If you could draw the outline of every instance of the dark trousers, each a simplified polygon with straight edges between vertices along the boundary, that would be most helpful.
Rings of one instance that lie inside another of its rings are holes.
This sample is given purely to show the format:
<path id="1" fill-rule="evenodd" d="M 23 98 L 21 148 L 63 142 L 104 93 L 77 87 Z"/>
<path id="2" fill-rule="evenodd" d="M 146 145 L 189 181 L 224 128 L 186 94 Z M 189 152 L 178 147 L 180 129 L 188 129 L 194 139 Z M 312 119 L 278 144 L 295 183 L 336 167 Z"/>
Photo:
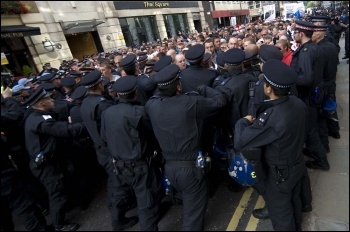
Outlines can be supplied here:
<path id="1" fill-rule="evenodd" d="M 117 183 L 116 202 L 117 209 L 121 212 L 126 211 L 128 200 L 130 196 L 130 188 L 134 190 L 136 196 L 137 202 L 138 212 L 140 227 L 140 231 L 158 231 L 159 203 L 160 198 L 159 197 L 160 181 L 159 183 L 155 172 L 145 161 L 144 163 L 135 165 L 127 164 L 123 167 L 117 166 L 118 174 L 116 175 L 117 179 Z"/>
<path id="2" fill-rule="evenodd" d="M 50 160 L 41 167 L 36 169 L 34 161 L 30 161 L 30 165 L 33 175 L 40 180 L 40 181 L 44 186 L 47 192 L 49 200 L 50 215 L 54 226 L 58 226 L 64 224 L 65 214 L 66 213 L 64 208 L 67 203 L 67 197 L 64 186 L 63 181 L 63 175 L 58 165 L 54 163 L 54 160 Z"/>
<path id="3" fill-rule="evenodd" d="M 349 57 L 349 28 L 347 28 L 345 32 L 345 55 L 348 59 Z"/>
<path id="4" fill-rule="evenodd" d="M 207 206 L 208 196 L 208 192 L 207 185 L 205 177 L 197 179 L 196 171 L 197 167 L 182 167 L 172 166 L 165 164 L 165 174 L 169 180 L 171 184 L 177 191 L 182 192 L 183 206 L 183 231 L 204 231 L 204 218 Z"/>
<path id="5" fill-rule="evenodd" d="M 8 175 L 1 175 L 1 227 L 1 231 L 14 231 L 14 226 L 12 218 L 12 214 L 17 219 L 20 224 L 24 226 L 26 230 L 31 231 L 44 231 L 46 228 L 46 221 L 44 217 L 35 205 L 31 197 L 24 192 L 19 178 L 18 173 L 14 172 Z"/>
<path id="6" fill-rule="evenodd" d="M 119 187 L 111 155 L 107 147 L 101 147 L 98 149 L 96 148 L 97 159 L 99 163 L 105 170 L 107 174 L 107 202 L 108 208 L 111 214 L 112 228 L 116 227 L 119 223 L 123 223 L 125 220 L 125 213 L 129 210 L 131 205 L 133 204 L 134 200 L 131 196 L 131 192 L 129 187 L 129 196 L 125 198 L 125 199 L 121 201 L 119 196 L 121 195 L 120 192 L 124 192 Z"/>
<path id="7" fill-rule="evenodd" d="M 301 178 L 300 174 L 296 174 L 294 177 L 290 172 L 290 177 L 286 181 L 276 184 L 276 172 L 273 168 L 269 170 L 267 178 L 264 182 L 265 182 L 265 192 L 264 197 L 267 208 L 268 208 L 269 216 L 275 231 L 290 231 L 301 230 L 302 216 L 302 205 L 300 196 L 301 186 Z M 300 176 L 299 179 L 295 176 Z"/>
<path id="8" fill-rule="evenodd" d="M 318 128 L 319 124 L 319 111 L 316 107 L 308 105 L 309 112 L 308 119 L 307 137 L 305 142 L 306 146 L 314 156 L 316 160 L 320 162 L 324 162 L 327 161 L 326 151 L 320 137 Z"/>

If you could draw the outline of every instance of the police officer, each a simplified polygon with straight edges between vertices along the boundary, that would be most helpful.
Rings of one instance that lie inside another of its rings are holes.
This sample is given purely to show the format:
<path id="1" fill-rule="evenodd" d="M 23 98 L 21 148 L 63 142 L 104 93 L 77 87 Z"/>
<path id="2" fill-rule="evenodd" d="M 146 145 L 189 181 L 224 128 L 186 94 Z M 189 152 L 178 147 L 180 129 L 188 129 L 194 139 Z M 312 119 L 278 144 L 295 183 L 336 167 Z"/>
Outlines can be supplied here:
<path id="1" fill-rule="evenodd" d="M 258 147 L 264 149 L 264 161 L 267 166 L 266 170 L 267 175 L 266 179 L 259 179 L 264 185 L 264 189 L 263 196 L 266 203 L 274 230 L 279 231 L 290 230 L 301 230 L 301 218 L 302 220 L 300 193 L 301 181 L 305 168 L 304 158 L 302 154 L 302 149 L 305 139 L 308 110 L 306 105 L 299 99 L 295 96 L 289 95 L 290 87 L 297 81 L 297 76 L 294 70 L 282 62 L 277 60 L 269 60 L 264 65 L 263 71 L 265 76 L 264 87 L 264 93 L 269 97 L 269 101 L 264 102 L 259 109 L 257 118 L 250 115 L 244 117 L 237 121 L 235 129 L 234 146 L 236 151 L 243 151 L 246 149 Z"/>
<path id="2" fill-rule="evenodd" d="M 186 52 L 185 57 L 190 64 L 190 67 L 186 69 L 181 72 L 181 82 L 183 94 L 184 93 L 192 91 L 195 91 L 198 86 L 202 84 L 211 87 L 215 78 L 220 74 L 203 67 L 202 63 L 205 53 L 205 49 L 204 45 L 200 44 L 195 45 L 190 47 L 188 51 Z"/>
<path id="3" fill-rule="evenodd" d="M 45 187 L 49 197 L 50 205 L 50 214 L 55 230 L 62 231 L 76 231 L 80 226 L 74 223 L 70 224 L 66 223 L 64 218 L 67 204 L 67 199 L 63 182 L 63 175 L 56 160 L 59 157 L 55 157 L 57 137 L 74 137 L 80 135 L 85 128 L 83 124 L 79 123 L 72 125 L 67 122 L 59 122 L 52 118 L 49 112 L 54 106 L 54 102 L 50 95 L 45 91 L 43 87 L 39 87 L 28 99 L 26 104 L 31 106 L 34 110 L 25 121 L 25 137 L 27 150 L 31 159 L 30 163 L 30 167 L 34 176 L 38 178 Z"/>
<path id="4" fill-rule="evenodd" d="M 320 46 L 325 62 L 323 74 L 324 74 L 323 79 L 326 96 L 331 98 L 335 100 L 337 95 L 335 93 L 336 89 L 336 83 L 335 83 L 337 71 L 337 67 L 339 59 L 336 47 L 331 43 L 326 40 L 325 36 L 325 32 L 328 27 L 316 22 L 313 35 L 312 40 Z M 336 138 L 340 138 L 339 130 L 340 130 L 337 113 L 336 114 L 336 110 L 332 115 L 320 115 L 320 120 L 326 120 L 326 123 L 320 123 L 319 129 L 321 140 L 326 149 L 327 153 L 330 152 L 328 137 L 328 133 L 329 134 Z"/>
<path id="5" fill-rule="evenodd" d="M 249 95 L 250 98 L 248 104 L 248 114 L 253 116 L 256 117 L 256 108 L 258 107 L 260 103 L 267 99 L 266 95 L 264 94 L 263 87 L 264 75 L 261 73 L 258 77 L 258 81 L 254 84 L 250 86 L 250 90 Z M 274 59 L 278 60 L 282 60 L 283 56 L 281 52 L 279 51 L 277 47 L 270 45 L 261 45 L 261 46 L 258 52 L 258 57 L 260 61 L 260 70 L 262 73 L 262 68 L 264 63 L 269 60 Z"/>
<path id="6" fill-rule="evenodd" d="M 117 177 L 118 198 L 116 200 L 117 204 L 125 199 L 129 197 L 130 187 L 134 190 L 137 199 L 138 215 L 140 219 L 140 229 L 143 231 L 151 231 L 158 230 L 158 219 L 159 199 L 158 194 L 160 183 L 158 182 L 153 168 L 149 166 L 147 161 L 153 153 L 148 144 L 148 139 L 151 133 L 151 126 L 149 120 L 147 120 L 144 106 L 135 105 L 136 101 L 137 76 L 127 76 L 117 80 L 113 85 L 113 89 L 119 95 L 119 103 L 106 109 L 102 114 L 101 125 L 101 134 L 102 140 L 106 143 L 111 154 L 114 160 L 115 170 Z"/>
<path id="7" fill-rule="evenodd" d="M 42 83 L 51 83 L 55 85 L 55 93 L 53 96 L 54 100 L 60 100 L 65 99 L 65 95 L 63 90 L 61 87 L 61 77 L 65 74 L 63 73 L 51 73 L 40 77 L 39 80 Z"/>
<path id="8" fill-rule="evenodd" d="M 314 30 L 314 26 L 311 22 L 301 21 L 296 21 L 296 29 L 294 33 L 295 41 L 301 44 L 295 52 L 294 50 L 291 66 L 298 74 L 297 85 L 298 97 L 305 102 L 309 110 L 307 137 L 305 142 L 306 150 L 305 154 L 311 153 L 311 156 L 316 159 L 313 161 L 306 161 L 306 167 L 313 169 L 318 169 L 328 171 L 330 167 L 327 159 L 326 150 L 321 141 L 318 131 L 318 127 L 319 119 L 319 113 L 318 113 L 320 105 L 323 101 L 322 94 L 323 69 L 318 68 L 324 66 L 324 60 L 321 51 L 318 45 L 312 42 L 311 38 Z"/>
<path id="9" fill-rule="evenodd" d="M 213 86 L 223 85 L 228 87 L 229 91 L 226 95 L 231 96 L 227 109 L 229 119 L 223 121 L 227 122 L 230 129 L 229 133 L 233 136 L 234 126 L 236 121 L 248 113 L 249 87 L 249 82 L 255 82 L 259 79 L 253 76 L 248 74 L 244 74 L 242 70 L 242 64 L 245 58 L 245 54 L 243 50 L 235 48 L 227 50 L 224 54 L 225 69 L 229 71 L 225 75 L 221 75 L 220 78 L 216 78 Z"/>
<path id="10" fill-rule="evenodd" d="M 181 84 L 179 79 L 180 69 L 176 64 L 171 64 L 160 71 L 155 78 L 160 94 L 149 99 L 145 107 L 148 114 L 151 120 L 153 130 L 162 150 L 165 161 L 165 174 L 170 181 L 171 185 L 177 190 L 182 192 L 183 204 L 183 230 L 190 230 L 199 231 L 204 229 L 204 219 L 208 198 L 206 182 L 201 168 L 196 168 L 195 161 L 200 148 L 199 143 L 202 129 L 203 121 L 225 105 L 227 101 L 226 96 L 222 93 L 204 85 L 200 85 L 197 89 L 198 93 L 193 93 L 181 94 Z M 217 89 L 225 88 L 221 86 Z"/>
<path id="11" fill-rule="evenodd" d="M 152 96 L 155 89 L 156 89 L 156 85 L 153 81 L 153 77 L 149 77 L 141 72 L 137 59 L 136 55 L 132 54 L 128 54 L 126 57 L 121 60 L 120 65 L 123 69 L 126 74 L 128 75 L 132 75 L 137 76 L 138 83 L 137 94 L 137 100 L 141 105 L 145 105 L 146 101 Z"/>
<path id="12" fill-rule="evenodd" d="M 328 42 L 330 42 L 336 46 L 338 52 L 339 54 L 340 48 L 339 43 L 339 39 L 337 40 L 333 35 L 330 30 L 330 27 L 328 26 L 331 20 L 332 19 L 328 16 L 320 15 L 315 15 L 317 16 L 313 16 L 310 18 L 312 23 L 318 23 L 318 25 L 322 25 L 327 26 L 325 33 L 325 38 L 326 38 Z"/>
<path id="13" fill-rule="evenodd" d="M 84 99 L 80 109 L 81 115 L 84 123 L 94 144 L 98 161 L 101 166 L 106 170 L 108 177 L 107 187 L 108 191 L 108 207 L 111 213 L 112 227 L 113 230 L 120 230 L 132 227 L 134 225 L 139 221 L 135 218 L 126 218 L 125 214 L 130 202 L 128 198 L 123 201 L 119 201 L 117 194 L 118 193 L 117 182 L 112 161 L 112 157 L 105 142 L 101 139 L 100 134 L 102 112 L 114 104 L 103 97 L 105 89 L 103 85 L 102 72 L 95 70 L 86 75 L 81 82 L 81 85 L 85 87 L 88 91 L 88 95 Z"/>

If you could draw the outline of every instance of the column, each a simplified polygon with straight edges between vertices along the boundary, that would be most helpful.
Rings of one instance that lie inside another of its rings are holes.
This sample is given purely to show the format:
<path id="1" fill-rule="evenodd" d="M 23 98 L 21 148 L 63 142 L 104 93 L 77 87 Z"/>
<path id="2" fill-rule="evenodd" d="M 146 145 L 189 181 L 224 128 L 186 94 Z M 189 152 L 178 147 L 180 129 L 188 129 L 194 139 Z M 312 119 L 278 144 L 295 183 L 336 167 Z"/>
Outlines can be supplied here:
<path id="1" fill-rule="evenodd" d="M 156 21 L 159 33 L 160 38 L 157 39 L 164 40 L 162 39 L 167 38 L 166 28 L 164 23 L 163 16 L 162 14 L 157 14 L 156 17 Z"/>

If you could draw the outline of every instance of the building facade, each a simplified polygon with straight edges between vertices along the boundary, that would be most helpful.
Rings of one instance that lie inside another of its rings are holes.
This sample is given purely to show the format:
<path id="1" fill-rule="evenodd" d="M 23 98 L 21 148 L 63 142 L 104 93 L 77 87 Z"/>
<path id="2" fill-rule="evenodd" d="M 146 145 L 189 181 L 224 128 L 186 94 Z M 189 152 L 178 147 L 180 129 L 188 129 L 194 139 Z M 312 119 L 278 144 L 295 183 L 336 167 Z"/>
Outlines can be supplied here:
<path id="1" fill-rule="evenodd" d="M 31 13 L 15 15 L 1 15 L 1 27 L 2 51 L 9 59 L 9 64 L 5 66 L 13 72 L 20 73 L 23 64 L 28 65 L 38 73 L 42 70 L 42 65 L 48 62 L 57 69 L 63 61 L 75 58 L 82 59 L 84 55 L 89 55 L 101 52 L 110 52 L 111 50 L 127 46 L 136 46 L 146 42 L 162 40 L 183 32 L 201 31 L 206 25 L 201 1 L 155 1 L 149 2 L 129 1 L 28 1 Z M 24 33 L 25 30 L 36 30 L 32 34 Z M 13 53 L 22 53 L 16 55 Z"/>

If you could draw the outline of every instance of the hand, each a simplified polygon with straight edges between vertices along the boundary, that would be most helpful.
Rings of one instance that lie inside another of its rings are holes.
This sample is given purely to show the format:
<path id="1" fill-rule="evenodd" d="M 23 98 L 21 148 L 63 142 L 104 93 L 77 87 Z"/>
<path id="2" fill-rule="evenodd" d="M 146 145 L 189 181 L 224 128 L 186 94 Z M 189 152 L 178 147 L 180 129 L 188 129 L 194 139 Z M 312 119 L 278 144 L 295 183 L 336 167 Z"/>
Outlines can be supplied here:
<path id="1" fill-rule="evenodd" d="M 255 119 L 253 116 L 250 115 L 248 115 L 243 118 L 247 119 L 250 123 L 252 123 L 256 120 Z"/>
<path id="2" fill-rule="evenodd" d="M 12 96 L 12 92 L 10 88 L 8 86 L 2 93 L 3 98 L 13 97 Z"/>

